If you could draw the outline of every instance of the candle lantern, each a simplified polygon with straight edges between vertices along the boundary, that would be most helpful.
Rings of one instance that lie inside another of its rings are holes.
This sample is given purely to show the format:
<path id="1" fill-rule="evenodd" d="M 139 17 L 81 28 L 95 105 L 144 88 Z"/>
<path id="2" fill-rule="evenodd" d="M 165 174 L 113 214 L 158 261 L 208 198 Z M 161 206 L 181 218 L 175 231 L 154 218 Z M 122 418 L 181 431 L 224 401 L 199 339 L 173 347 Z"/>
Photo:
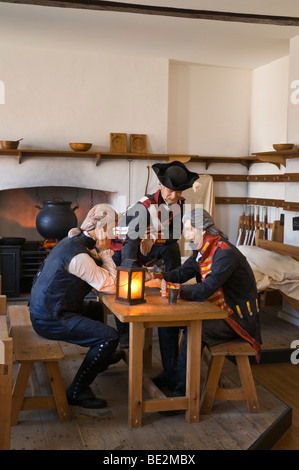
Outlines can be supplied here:
<path id="1" fill-rule="evenodd" d="M 124 303 L 129 305 L 133 305 L 147 302 L 144 298 L 145 280 L 145 275 L 146 269 L 141 267 L 136 267 L 136 261 L 127 259 L 122 266 L 117 266 L 116 296 L 115 300 L 119 302 Z"/>

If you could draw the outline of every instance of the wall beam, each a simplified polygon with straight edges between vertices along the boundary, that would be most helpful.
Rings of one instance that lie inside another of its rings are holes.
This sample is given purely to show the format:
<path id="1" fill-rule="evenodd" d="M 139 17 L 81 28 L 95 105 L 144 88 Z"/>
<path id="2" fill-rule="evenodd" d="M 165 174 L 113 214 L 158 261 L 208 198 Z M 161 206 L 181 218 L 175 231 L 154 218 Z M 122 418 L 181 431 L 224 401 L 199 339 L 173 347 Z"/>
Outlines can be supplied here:
<path id="1" fill-rule="evenodd" d="M 299 18 L 284 16 L 262 15 L 242 13 L 223 12 L 219 11 L 202 10 L 144 5 L 117 2 L 94 0 L 90 0 L 86 2 L 79 0 L 0 0 L 3 3 L 11 3 L 70 8 L 109 11 L 128 13 L 185 18 L 194 19 L 220 21 L 237 22 L 259 24 L 268 24 L 280 26 L 299 26 Z"/>

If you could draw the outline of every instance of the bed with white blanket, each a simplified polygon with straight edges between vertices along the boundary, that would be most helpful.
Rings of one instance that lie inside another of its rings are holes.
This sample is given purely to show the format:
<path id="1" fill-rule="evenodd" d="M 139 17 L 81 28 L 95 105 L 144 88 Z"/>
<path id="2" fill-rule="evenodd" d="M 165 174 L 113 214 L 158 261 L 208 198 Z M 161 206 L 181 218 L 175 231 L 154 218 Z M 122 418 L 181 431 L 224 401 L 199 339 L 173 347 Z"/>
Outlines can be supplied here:
<path id="1" fill-rule="evenodd" d="M 253 270 L 256 280 L 259 293 L 279 292 L 286 301 L 299 313 L 299 247 L 285 244 L 280 242 L 265 240 L 257 235 L 256 246 L 241 245 L 237 247 L 246 257 Z M 261 313 L 262 337 L 263 342 L 262 346 L 261 363 L 271 363 L 290 362 L 290 358 L 293 351 L 291 347 L 292 341 L 299 339 L 299 328 L 291 322 L 284 320 L 286 315 L 281 315 L 281 310 L 278 311 L 276 315 L 263 306 Z"/>
<path id="2" fill-rule="evenodd" d="M 299 312 L 299 247 L 278 242 L 270 241 L 257 238 L 256 246 L 241 245 L 237 246 L 247 259 L 254 273 L 256 279 L 258 292 L 266 290 L 278 290 L 289 303 Z"/>

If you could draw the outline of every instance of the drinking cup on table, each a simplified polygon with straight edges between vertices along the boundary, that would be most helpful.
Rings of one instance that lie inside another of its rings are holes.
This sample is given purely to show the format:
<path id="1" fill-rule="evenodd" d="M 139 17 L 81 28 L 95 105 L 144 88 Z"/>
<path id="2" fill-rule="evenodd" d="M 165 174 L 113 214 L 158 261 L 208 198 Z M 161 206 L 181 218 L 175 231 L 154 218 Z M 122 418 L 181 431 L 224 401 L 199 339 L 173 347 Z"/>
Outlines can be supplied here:
<path id="1" fill-rule="evenodd" d="M 178 289 L 176 288 L 170 288 L 168 292 L 168 303 L 171 305 L 173 305 L 177 303 L 178 295 Z"/>

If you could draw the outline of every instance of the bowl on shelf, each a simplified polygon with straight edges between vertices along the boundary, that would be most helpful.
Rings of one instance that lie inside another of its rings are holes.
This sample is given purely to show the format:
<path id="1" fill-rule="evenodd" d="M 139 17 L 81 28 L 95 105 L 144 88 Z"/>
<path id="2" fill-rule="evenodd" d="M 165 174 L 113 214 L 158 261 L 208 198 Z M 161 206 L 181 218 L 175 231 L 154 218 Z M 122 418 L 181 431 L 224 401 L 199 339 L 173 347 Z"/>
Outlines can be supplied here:
<path id="1" fill-rule="evenodd" d="M 7 140 L 0 141 L 2 149 L 17 149 L 20 141 L 24 139 L 20 139 L 16 141 L 5 141 Z"/>
<path id="2" fill-rule="evenodd" d="M 287 143 L 283 144 L 273 144 L 273 148 L 277 151 L 282 151 L 289 150 L 293 149 L 294 145 L 295 144 L 290 144 Z"/>
<path id="3" fill-rule="evenodd" d="M 69 143 L 69 147 L 70 146 L 72 150 L 77 151 L 87 151 L 91 148 L 92 144 L 93 143 Z"/>

